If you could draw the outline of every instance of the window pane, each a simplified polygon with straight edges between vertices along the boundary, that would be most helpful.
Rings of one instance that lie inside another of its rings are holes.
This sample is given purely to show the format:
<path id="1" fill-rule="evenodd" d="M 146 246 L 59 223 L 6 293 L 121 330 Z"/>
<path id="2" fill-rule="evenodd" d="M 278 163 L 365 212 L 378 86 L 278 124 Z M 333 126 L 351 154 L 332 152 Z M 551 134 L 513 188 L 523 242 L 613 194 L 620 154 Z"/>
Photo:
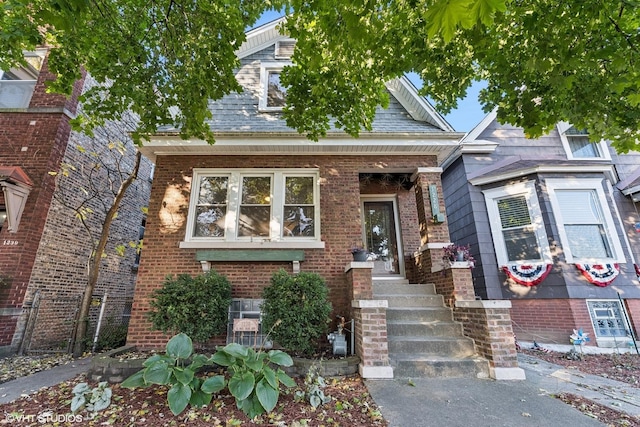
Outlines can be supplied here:
<path id="1" fill-rule="evenodd" d="M 242 204 L 262 205 L 271 203 L 271 177 L 243 177 L 242 182 Z"/>
<path id="2" fill-rule="evenodd" d="M 194 237 L 224 237 L 225 223 L 226 206 L 213 207 L 209 206 L 198 206 L 196 209 L 196 222 L 194 232 Z"/>
<path id="3" fill-rule="evenodd" d="M 531 223 L 528 206 L 525 196 L 519 196 L 510 198 L 504 199 L 498 201 L 498 206 L 502 228 L 505 229 L 515 227 L 519 227 L 532 224 Z"/>
<path id="4" fill-rule="evenodd" d="M 285 204 L 289 205 L 292 204 L 314 204 L 313 195 L 313 177 L 286 177 Z"/>
<path id="5" fill-rule="evenodd" d="M 612 255 L 601 225 L 565 225 L 565 228 L 571 251 L 574 257 L 579 258 L 610 258 Z"/>
<path id="6" fill-rule="evenodd" d="M 597 147 L 594 143 L 590 142 L 588 136 L 584 135 L 567 135 L 567 139 L 572 153 L 574 157 L 581 158 L 588 158 L 601 157 Z"/>
<path id="7" fill-rule="evenodd" d="M 268 71 L 267 94 L 267 107 L 284 107 L 285 103 L 286 95 L 286 88 L 281 85 L 280 80 L 280 71 Z"/>
<path id="8" fill-rule="evenodd" d="M 284 237 L 298 236 L 309 237 L 314 237 L 314 207 L 312 206 L 303 207 L 299 206 L 285 206 L 284 233 Z"/>
<path id="9" fill-rule="evenodd" d="M 592 190 L 556 190 L 558 202 L 565 224 L 587 224 L 602 223 L 602 218 L 596 193 Z"/>
<path id="10" fill-rule="evenodd" d="M 227 198 L 227 193 L 228 177 L 205 177 L 201 180 L 198 204 L 226 204 Z"/>
<path id="11" fill-rule="evenodd" d="M 269 237 L 269 227 L 271 210 L 270 206 L 241 206 L 240 208 L 238 226 L 238 236 L 245 237 L 257 236 L 262 237 Z"/>
<path id="12" fill-rule="evenodd" d="M 541 260 L 541 254 L 534 231 L 530 229 L 523 229 L 504 230 L 503 233 L 504 239 L 507 251 L 508 261 L 537 260 Z"/>

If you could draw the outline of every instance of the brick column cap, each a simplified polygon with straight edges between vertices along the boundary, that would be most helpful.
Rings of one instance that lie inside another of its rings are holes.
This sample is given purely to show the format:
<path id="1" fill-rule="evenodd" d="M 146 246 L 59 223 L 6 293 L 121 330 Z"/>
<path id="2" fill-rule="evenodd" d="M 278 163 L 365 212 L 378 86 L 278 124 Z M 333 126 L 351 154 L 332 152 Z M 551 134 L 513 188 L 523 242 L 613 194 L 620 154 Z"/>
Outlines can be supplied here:
<path id="1" fill-rule="evenodd" d="M 473 301 L 455 301 L 455 307 L 460 308 L 471 308 L 500 309 L 504 309 L 511 308 L 512 304 L 510 300 L 477 300 Z"/>
<path id="2" fill-rule="evenodd" d="M 353 269 L 371 269 L 371 271 L 374 267 L 374 263 L 369 261 L 361 262 L 357 262 L 353 261 L 355 262 L 350 262 L 345 268 L 345 273 Z"/>
<path id="3" fill-rule="evenodd" d="M 387 308 L 388 306 L 388 301 L 386 300 L 353 300 L 352 303 L 352 308 Z"/>

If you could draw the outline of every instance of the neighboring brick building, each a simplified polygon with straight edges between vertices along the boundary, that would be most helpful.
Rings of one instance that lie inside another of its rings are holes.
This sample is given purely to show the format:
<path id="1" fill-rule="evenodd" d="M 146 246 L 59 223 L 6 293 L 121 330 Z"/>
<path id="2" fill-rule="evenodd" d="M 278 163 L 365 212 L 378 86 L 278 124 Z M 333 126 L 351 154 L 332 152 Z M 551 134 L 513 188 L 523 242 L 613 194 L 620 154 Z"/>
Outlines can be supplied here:
<path id="1" fill-rule="evenodd" d="M 77 146 L 94 147 L 107 142 L 90 139 L 71 130 L 70 121 L 78 113 L 78 99 L 86 79 L 77 82 L 71 97 L 46 93 L 45 82 L 55 77 L 47 72 L 46 49 L 29 56 L 29 66 L 0 73 L 0 186 L 4 190 L 0 195 L 0 354 L 10 354 L 20 350 L 43 351 L 64 349 L 68 344 L 76 320 L 77 304 L 87 281 L 86 265 L 89 252 L 89 240 L 79 220 L 59 203 L 63 194 L 68 203 L 81 199 L 82 190 L 68 186 L 77 174 L 72 172 L 62 191 L 56 189 L 56 178 L 49 172 L 58 171 L 64 162 L 80 168 L 88 168 L 87 157 L 78 151 Z M 145 159 L 139 178 L 128 195 L 111 233 L 112 239 L 95 295 L 100 297 L 107 290 L 114 296 L 132 295 L 136 272 L 132 269 L 136 256 L 132 249 L 124 258 L 117 256 L 113 250 L 115 242 L 137 241 L 144 215 L 140 208 L 147 205 L 150 185 L 151 164 Z M 98 213 L 89 219 L 90 226 L 95 227 L 100 218 Z M 132 144 L 125 139 L 130 154 L 135 150 Z M 126 133 L 120 130 L 121 138 L 127 138 Z"/>
<path id="2" fill-rule="evenodd" d="M 511 316 L 514 330 L 520 340 L 549 344 L 569 344 L 573 331 L 582 328 L 590 338 L 589 345 L 628 347 L 632 342 L 631 335 L 640 329 L 640 288 L 636 258 L 640 255 L 640 218 L 637 205 L 640 170 L 639 153 L 618 154 L 605 142 L 590 142 L 587 134 L 561 122 L 549 135 L 527 140 L 521 128 L 498 124 L 494 111 L 463 139 L 461 149 L 444 164 L 443 180 L 445 198 L 449 211 L 449 227 L 452 240 L 459 244 L 470 244 L 477 264 L 473 274 L 476 293 L 484 300 L 511 300 Z"/>

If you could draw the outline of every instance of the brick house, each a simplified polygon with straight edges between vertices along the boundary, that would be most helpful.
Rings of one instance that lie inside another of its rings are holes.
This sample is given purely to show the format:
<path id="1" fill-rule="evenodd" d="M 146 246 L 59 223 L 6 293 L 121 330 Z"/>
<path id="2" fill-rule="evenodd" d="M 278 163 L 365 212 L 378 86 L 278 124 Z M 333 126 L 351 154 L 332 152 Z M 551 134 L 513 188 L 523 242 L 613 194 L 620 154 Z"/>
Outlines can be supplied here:
<path id="1" fill-rule="evenodd" d="M 47 50 L 43 49 L 27 55 L 29 65 L 0 73 L 0 186 L 3 190 L 0 194 L 0 354 L 11 354 L 21 351 L 62 351 L 69 345 L 76 319 L 78 304 L 87 280 L 86 265 L 90 247 L 87 235 L 73 213 L 60 205 L 62 194 L 70 204 L 80 199 L 82 193 L 76 187 L 56 188 L 56 178 L 49 173 L 59 170 L 62 163 L 72 164 L 79 169 L 88 167 L 87 156 L 82 156 L 76 146 L 95 147 L 107 143 L 96 138 L 90 139 L 71 130 L 70 121 L 78 112 L 78 96 L 89 79 L 77 81 L 71 97 L 47 93 L 45 83 L 55 77 L 47 71 Z M 131 249 L 123 259 L 114 253 L 115 242 L 138 241 L 144 215 L 140 208 L 147 205 L 150 185 L 151 162 L 144 160 L 139 178 L 123 204 L 120 215 L 112 229 L 112 240 L 96 292 L 96 297 L 102 297 L 107 290 L 114 297 L 132 296 L 136 273 L 132 267 L 137 256 Z M 89 225 L 94 227 L 99 218 L 98 214 L 89 218 Z M 75 176 L 72 172 L 66 184 Z M 129 141 L 129 152 L 134 151 Z M 74 182 L 80 186 L 87 182 Z"/>
<path id="2" fill-rule="evenodd" d="M 511 300 L 513 328 L 519 340 L 551 344 L 569 344 L 573 330 L 583 329 L 590 339 L 589 345 L 607 347 L 632 345 L 631 333 L 640 327 L 640 289 L 636 257 L 640 252 L 640 219 L 637 208 L 638 177 L 640 172 L 640 157 L 639 153 L 618 154 L 605 142 L 590 142 L 586 133 L 562 122 L 549 134 L 537 139 L 526 139 L 522 129 L 497 123 L 495 111 L 464 137 L 459 151 L 444 163 L 443 182 L 446 203 L 449 209 L 449 226 L 452 240 L 460 244 L 470 244 L 476 261 L 473 277 L 476 293 L 484 300 Z"/>
<path id="3" fill-rule="evenodd" d="M 458 146 L 460 137 L 404 77 L 388 83 L 390 106 L 378 111 L 371 132 L 363 132 L 357 140 L 334 128 L 318 142 L 309 141 L 287 126 L 280 115 L 286 90 L 279 85 L 279 71 L 289 62 L 293 41 L 277 32 L 278 20 L 247 32 L 247 39 L 237 52 L 241 64 L 235 74 L 244 91 L 211 103 L 213 115 L 210 125 L 217 140 L 213 146 L 199 140 L 181 140 L 174 128 L 158 133 L 140 150 L 156 164 L 143 251 L 127 343 L 143 348 L 163 348 L 168 338 L 152 330 L 146 317 L 151 293 L 163 283 L 165 276 L 180 273 L 198 274 L 213 268 L 231 281 L 233 301 L 229 317 L 259 317 L 260 297 L 272 274 L 282 267 L 291 274 L 300 271 L 317 272 L 326 279 L 335 316 L 339 315 L 356 320 L 356 352 L 361 359 L 360 371 L 363 376 L 387 378 L 393 375 L 408 375 L 401 365 L 416 362 L 409 359 L 426 350 L 402 350 L 407 342 L 426 331 L 412 332 L 410 338 L 392 330 L 403 322 L 425 330 L 429 321 L 418 316 L 443 312 L 442 328 L 431 332 L 437 335 L 451 325 L 458 351 L 469 365 L 476 365 L 478 353 L 491 362 L 472 375 L 500 375 L 518 369 L 506 304 L 488 308 L 475 302 L 468 266 L 443 265 L 442 248 L 450 243 L 441 184 L 441 164 Z M 465 327 L 465 338 L 450 314 L 455 306 L 456 319 L 482 314 L 475 327 Z M 364 245 L 368 255 L 365 262 L 354 262 L 350 249 L 355 245 Z M 223 344 L 231 339 L 231 329 L 227 335 L 214 338 L 211 344 Z M 423 375 L 436 374 L 432 368 L 421 367 Z M 409 312 L 418 318 L 406 320 L 403 316 Z M 436 354 L 426 354 L 423 359 L 433 361 Z M 436 289 L 443 295 L 425 295 Z M 441 307 L 424 307 L 434 301 Z M 411 307 L 411 301 L 424 305 Z"/>

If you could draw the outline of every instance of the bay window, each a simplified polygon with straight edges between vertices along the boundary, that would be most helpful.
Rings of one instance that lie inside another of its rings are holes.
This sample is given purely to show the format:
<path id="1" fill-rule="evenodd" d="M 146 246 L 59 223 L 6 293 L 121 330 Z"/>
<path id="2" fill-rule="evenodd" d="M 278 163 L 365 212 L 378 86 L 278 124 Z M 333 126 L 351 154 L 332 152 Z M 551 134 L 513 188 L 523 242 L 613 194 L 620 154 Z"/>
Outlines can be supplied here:
<path id="1" fill-rule="evenodd" d="M 600 179 L 547 179 L 546 182 L 550 200 L 558 227 L 558 231 L 567 262 L 593 263 L 624 262 L 621 247 Z"/>
<path id="2" fill-rule="evenodd" d="M 526 264 L 540 262 L 550 262 L 550 252 L 533 181 L 484 191 L 496 254 L 499 265 Z"/>

